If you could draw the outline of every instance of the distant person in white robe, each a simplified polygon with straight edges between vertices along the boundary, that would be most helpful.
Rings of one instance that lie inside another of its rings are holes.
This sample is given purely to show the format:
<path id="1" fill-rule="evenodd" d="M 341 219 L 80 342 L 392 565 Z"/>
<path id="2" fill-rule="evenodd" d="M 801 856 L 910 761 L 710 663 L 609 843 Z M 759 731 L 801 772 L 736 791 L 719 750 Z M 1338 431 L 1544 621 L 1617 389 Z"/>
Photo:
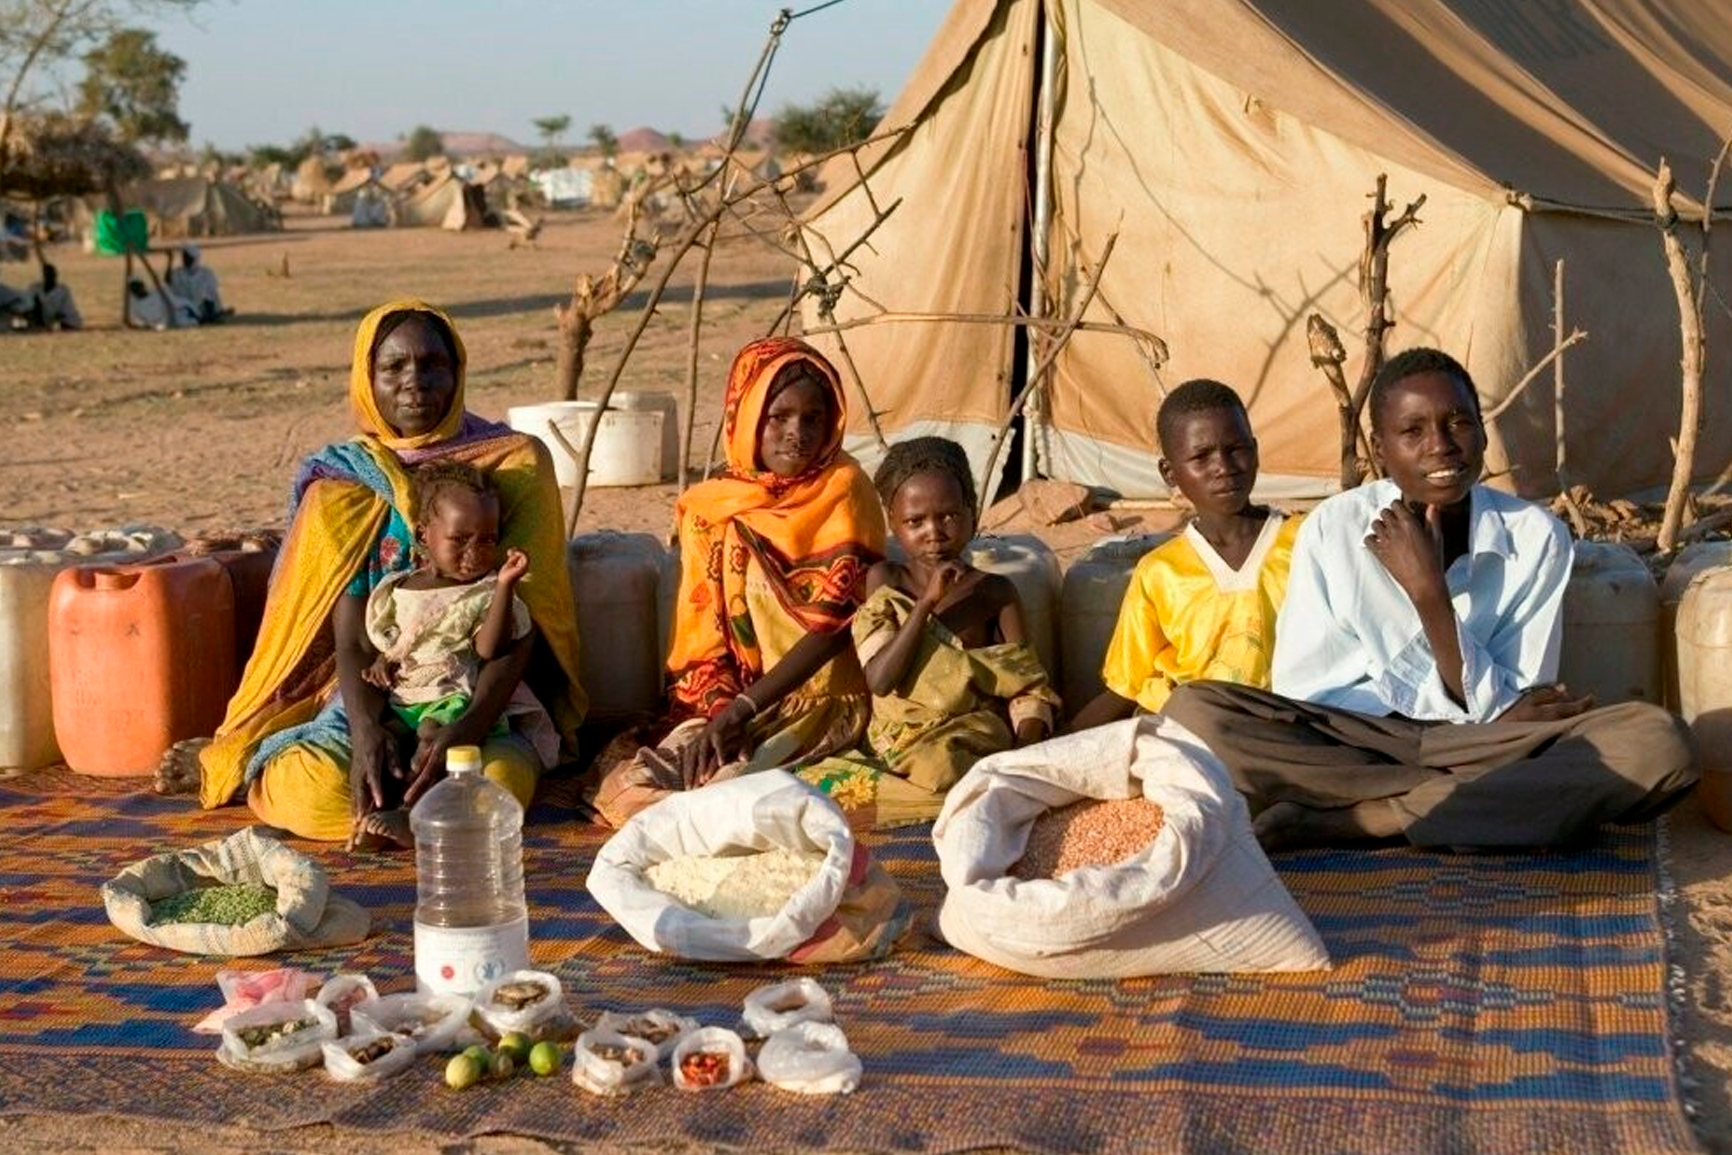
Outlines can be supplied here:
<path id="1" fill-rule="evenodd" d="M 179 267 L 170 267 L 167 276 L 168 289 L 190 304 L 200 323 L 217 323 L 232 314 L 233 310 L 225 308 L 222 303 L 216 273 L 201 262 L 201 250 L 196 246 L 188 245 L 181 248 L 181 263 Z"/>
<path id="2" fill-rule="evenodd" d="M 199 324 L 198 318 L 189 302 L 167 288 L 152 291 L 147 289 L 141 280 L 134 278 L 128 282 L 127 310 L 133 323 L 139 326 L 160 331 L 172 328 L 194 327 Z"/>
<path id="3" fill-rule="evenodd" d="M 82 320 L 69 287 L 59 281 L 57 267 L 45 263 L 42 267 L 42 279 L 31 286 L 30 297 L 25 313 L 31 325 L 46 330 L 62 329 L 77 330 L 83 327 Z"/>

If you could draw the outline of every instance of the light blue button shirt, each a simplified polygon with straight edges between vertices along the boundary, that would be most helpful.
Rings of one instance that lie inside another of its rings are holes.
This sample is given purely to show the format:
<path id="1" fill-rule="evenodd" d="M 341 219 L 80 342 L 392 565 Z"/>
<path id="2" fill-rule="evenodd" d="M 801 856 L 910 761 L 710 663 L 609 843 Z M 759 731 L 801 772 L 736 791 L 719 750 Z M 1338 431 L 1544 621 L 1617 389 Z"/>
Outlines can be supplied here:
<path id="1" fill-rule="evenodd" d="M 1526 501 L 1477 484 L 1471 491 L 1468 552 L 1451 563 L 1445 575 L 1458 625 L 1466 707 L 1456 705 L 1445 688 L 1413 602 L 1364 543 L 1375 520 L 1400 495 L 1395 483 L 1382 479 L 1328 499 L 1311 512 L 1297 535 L 1286 597 L 1278 616 L 1272 674 L 1273 690 L 1285 696 L 1377 716 L 1397 714 L 1420 720 L 1490 721 L 1514 702 L 1525 689 L 1555 680 L 1558 664 L 1562 601 L 1574 556 L 1567 531 L 1559 519 Z"/>

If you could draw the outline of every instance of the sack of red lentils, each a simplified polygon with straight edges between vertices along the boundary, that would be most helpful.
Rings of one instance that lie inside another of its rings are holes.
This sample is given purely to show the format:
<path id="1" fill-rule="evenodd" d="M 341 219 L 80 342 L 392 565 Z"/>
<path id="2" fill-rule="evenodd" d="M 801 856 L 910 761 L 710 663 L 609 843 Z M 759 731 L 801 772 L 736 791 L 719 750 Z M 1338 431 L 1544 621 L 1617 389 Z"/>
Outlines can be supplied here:
<path id="1" fill-rule="evenodd" d="M 1150 715 L 992 756 L 979 762 L 951 791 L 933 830 L 946 890 L 938 927 L 951 946 L 1012 971 L 1052 978 L 1113 978 L 1164 973 L 1326 970 L 1331 961 L 1317 933 L 1281 882 L 1255 840 L 1247 809 L 1222 764 L 1195 736 L 1174 721 Z"/>
<path id="2" fill-rule="evenodd" d="M 804 964 L 856 961 L 886 954 L 908 922 L 896 884 L 856 841 L 845 817 L 835 804 L 784 771 L 768 770 L 674 794 L 631 817 L 600 849 L 586 884 L 598 903 L 644 948 L 678 957 L 714 961 L 781 960 Z"/>

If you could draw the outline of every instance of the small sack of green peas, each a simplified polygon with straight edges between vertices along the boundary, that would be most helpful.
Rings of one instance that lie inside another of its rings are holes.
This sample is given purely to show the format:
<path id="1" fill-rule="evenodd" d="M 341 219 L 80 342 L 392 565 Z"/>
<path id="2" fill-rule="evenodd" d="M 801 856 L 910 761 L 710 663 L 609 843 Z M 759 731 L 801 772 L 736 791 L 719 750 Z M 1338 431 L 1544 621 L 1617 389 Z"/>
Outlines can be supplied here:
<path id="1" fill-rule="evenodd" d="M 312 859 L 248 828 L 225 839 L 191 849 L 160 854 L 133 865 L 102 887 L 103 904 L 112 924 L 133 938 L 175 950 L 206 955 L 253 956 L 282 950 L 356 943 L 365 937 L 371 920 L 362 908 L 330 891 L 323 869 Z"/>

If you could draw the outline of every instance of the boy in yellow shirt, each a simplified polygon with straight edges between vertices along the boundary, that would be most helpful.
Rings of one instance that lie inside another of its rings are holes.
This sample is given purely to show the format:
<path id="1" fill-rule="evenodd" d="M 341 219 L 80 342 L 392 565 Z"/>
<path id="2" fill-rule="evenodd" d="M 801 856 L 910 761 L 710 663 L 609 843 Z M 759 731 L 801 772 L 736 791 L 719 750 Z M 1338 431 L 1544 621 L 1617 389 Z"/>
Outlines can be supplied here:
<path id="1" fill-rule="evenodd" d="M 1207 679 L 1269 688 L 1277 612 L 1285 594 L 1293 545 L 1300 520 L 1249 502 L 1258 469 L 1257 445 L 1243 402 L 1231 388 L 1215 380 L 1195 379 L 1176 387 L 1161 404 L 1155 423 L 1161 452 L 1158 468 L 1167 484 L 1183 493 L 1197 512 L 1185 531 L 1140 559 L 1125 596 L 1103 665 L 1104 692 L 1072 718 L 1073 731 L 1128 717 L 1136 710 L 1159 712 L 1177 684 Z"/>

